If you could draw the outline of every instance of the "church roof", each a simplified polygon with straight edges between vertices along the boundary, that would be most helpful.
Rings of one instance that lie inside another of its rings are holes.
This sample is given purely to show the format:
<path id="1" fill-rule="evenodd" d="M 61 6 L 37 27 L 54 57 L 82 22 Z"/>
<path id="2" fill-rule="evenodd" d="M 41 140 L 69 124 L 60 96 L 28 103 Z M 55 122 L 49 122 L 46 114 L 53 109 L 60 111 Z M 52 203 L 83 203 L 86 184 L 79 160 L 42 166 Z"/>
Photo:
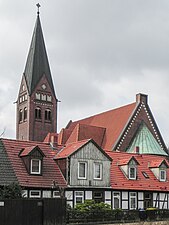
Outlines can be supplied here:
<path id="1" fill-rule="evenodd" d="M 55 94 L 54 89 L 51 74 L 50 68 L 47 55 L 45 44 L 43 36 L 39 14 L 38 14 L 34 30 L 30 47 L 28 55 L 24 72 L 24 75 L 27 83 L 29 95 L 30 93 L 31 95 L 38 83 L 44 74 L 49 83 L 51 89 Z"/>
<path id="2" fill-rule="evenodd" d="M 142 154 L 149 154 L 166 155 L 166 156 L 168 155 L 161 147 L 150 131 L 145 124 L 146 123 L 142 123 L 138 129 L 137 133 L 134 138 L 134 139 L 131 144 L 127 150 L 127 152 L 134 153 L 136 147 L 139 147 L 139 153 Z"/>
<path id="3" fill-rule="evenodd" d="M 116 109 L 111 110 L 80 120 L 73 122 L 71 122 L 69 126 L 65 129 L 65 131 L 67 130 L 69 134 L 67 138 L 66 143 L 70 143 L 70 142 L 74 141 L 82 140 L 88 138 L 92 138 L 96 141 L 98 145 L 104 149 L 112 149 L 112 147 L 117 140 L 124 128 L 128 121 L 136 106 L 136 103 L 132 103 L 121 107 Z M 76 129 L 78 124 L 79 124 L 80 129 Z M 92 133 L 96 132 L 94 135 Z M 100 138 L 97 138 L 97 134 L 98 136 Z M 87 129 L 87 132 L 84 131 Z M 77 140 L 77 136 L 78 136 L 78 140 Z"/>

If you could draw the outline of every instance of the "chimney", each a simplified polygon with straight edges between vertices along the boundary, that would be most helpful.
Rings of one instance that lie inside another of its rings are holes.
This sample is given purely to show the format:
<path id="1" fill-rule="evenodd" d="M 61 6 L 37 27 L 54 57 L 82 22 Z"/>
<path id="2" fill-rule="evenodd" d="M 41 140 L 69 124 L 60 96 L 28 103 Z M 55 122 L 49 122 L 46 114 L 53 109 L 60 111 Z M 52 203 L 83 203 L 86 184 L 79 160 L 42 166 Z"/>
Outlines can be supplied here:
<path id="1" fill-rule="evenodd" d="M 138 104 L 142 102 L 144 102 L 146 105 L 148 102 L 148 95 L 140 93 L 139 93 L 137 94 L 136 95 L 136 103 L 138 103 Z"/>
<path id="2" fill-rule="evenodd" d="M 55 149 L 57 146 L 57 134 L 53 133 L 51 133 L 50 138 L 50 144 L 53 149 Z"/>
<path id="3" fill-rule="evenodd" d="M 139 146 L 135 146 L 135 153 L 138 154 L 139 154 Z"/>

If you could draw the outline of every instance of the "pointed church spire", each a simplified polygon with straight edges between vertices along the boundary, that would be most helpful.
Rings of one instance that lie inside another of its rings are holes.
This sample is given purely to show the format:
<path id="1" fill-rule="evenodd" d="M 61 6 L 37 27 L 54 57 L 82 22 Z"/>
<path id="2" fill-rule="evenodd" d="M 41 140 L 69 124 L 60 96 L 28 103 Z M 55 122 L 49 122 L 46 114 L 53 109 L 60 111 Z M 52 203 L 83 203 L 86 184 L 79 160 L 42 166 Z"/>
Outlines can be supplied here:
<path id="1" fill-rule="evenodd" d="M 55 94 L 54 89 L 51 74 L 45 44 L 43 36 L 39 14 L 39 9 L 40 5 L 38 3 L 37 5 L 38 9 L 37 13 L 37 17 L 34 30 L 30 47 L 28 55 L 24 72 L 24 74 L 28 88 L 29 95 L 31 95 L 35 88 L 38 82 L 39 82 L 43 75 L 45 75 L 48 81 L 51 89 Z"/>
<path id="2" fill-rule="evenodd" d="M 48 133 L 55 133 L 57 130 L 57 104 L 58 100 L 56 98 L 50 69 L 47 54 L 44 40 L 41 25 L 39 14 L 39 9 L 40 5 L 37 3 L 37 17 L 34 29 L 31 43 L 28 55 L 24 72 L 20 85 L 17 103 L 17 118 L 16 135 L 17 139 L 21 140 L 42 141 L 44 140 Z"/>

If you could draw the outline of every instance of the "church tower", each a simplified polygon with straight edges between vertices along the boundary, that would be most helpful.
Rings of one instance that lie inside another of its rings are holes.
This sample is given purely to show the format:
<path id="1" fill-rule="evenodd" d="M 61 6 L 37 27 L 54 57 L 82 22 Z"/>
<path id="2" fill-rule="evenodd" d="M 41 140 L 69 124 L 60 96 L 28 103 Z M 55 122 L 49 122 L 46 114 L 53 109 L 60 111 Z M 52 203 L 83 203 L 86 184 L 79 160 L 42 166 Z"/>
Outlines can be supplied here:
<path id="1" fill-rule="evenodd" d="M 55 93 L 49 64 L 46 49 L 42 31 L 39 13 L 39 9 L 40 5 L 37 4 L 38 9 L 36 22 L 34 29 L 31 43 L 28 55 L 24 72 L 22 78 L 17 101 L 17 105 L 16 138 L 20 140 L 43 141 L 46 136 L 49 132 L 57 132 L 57 99 Z"/>

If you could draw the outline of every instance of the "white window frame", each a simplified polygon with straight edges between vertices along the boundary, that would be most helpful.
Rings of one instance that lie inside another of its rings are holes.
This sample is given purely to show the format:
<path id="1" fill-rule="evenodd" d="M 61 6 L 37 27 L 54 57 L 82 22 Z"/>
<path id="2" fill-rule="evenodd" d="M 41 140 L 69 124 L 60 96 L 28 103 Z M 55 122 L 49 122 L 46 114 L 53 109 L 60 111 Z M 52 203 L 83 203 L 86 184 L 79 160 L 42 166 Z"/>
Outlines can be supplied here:
<path id="1" fill-rule="evenodd" d="M 134 180 L 136 180 L 137 171 L 136 166 L 131 165 L 133 166 L 129 165 L 129 179 Z M 134 168 L 134 176 L 131 176 L 132 172 L 131 174 L 131 170 L 133 170 Z"/>
<path id="2" fill-rule="evenodd" d="M 135 192 L 130 192 L 129 195 L 130 206 L 130 210 L 134 210 L 137 209 L 137 193 Z M 132 202 L 133 198 L 135 202 L 135 207 L 132 206 Z M 133 196 L 132 197 L 132 195 L 133 195 Z"/>
<path id="3" fill-rule="evenodd" d="M 113 193 L 113 209 L 114 209 L 121 208 L 121 201 L 120 203 L 121 197 L 120 199 L 121 195 L 120 197 L 120 192 L 114 191 Z M 119 206 L 116 208 L 115 208 L 115 204 L 114 203 L 115 203 L 115 199 L 118 199 L 119 203 Z"/>
<path id="4" fill-rule="evenodd" d="M 166 180 L 166 170 L 164 169 L 160 169 L 160 181 L 165 182 Z M 164 173 L 164 178 L 162 178 L 162 173 Z"/>
<path id="5" fill-rule="evenodd" d="M 74 195 L 75 193 L 75 205 L 79 203 L 77 203 L 77 198 L 81 198 L 81 203 L 84 203 L 84 191 L 75 191 Z"/>
<path id="6" fill-rule="evenodd" d="M 103 167 L 102 163 L 98 162 L 95 162 L 94 165 L 94 179 L 99 180 L 103 179 L 102 178 L 102 171 Z M 96 176 L 96 166 L 98 166 L 99 164 L 99 170 L 100 174 L 99 175 L 101 176 L 97 177 Z"/>
<path id="7" fill-rule="evenodd" d="M 85 162 L 81 161 L 83 162 L 78 162 L 78 179 L 87 179 L 87 162 Z M 85 166 L 84 165 L 85 172 L 84 170 L 85 176 L 84 177 L 80 176 L 80 164 L 84 164 Z"/>
<path id="8" fill-rule="evenodd" d="M 41 174 L 41 159 L 31 159 L 31 174 Z M 39 170 L 38 171 L 34 171 L 32 170 L 33 168 L 33 161 L 38 161 L 39 163 Z"/>
<path id="9" fill-rule="evenodd" d="M 35 93 L 35 98 L 38 100 L 40 100 L 41 96 L 40 93 Z"/>
<path id="10" fill-rule="evenodd" d="M 60 198 L 61 196 L 60 197 L 60 192 L 58 191 L 53 191 L 53 198 Z"/>
<path id="11" fill-rule="evenodd" d="M 30 197 L 31 198 L 40 198 L 41 196 L 41 191 L 39 190 L 30 190 L 30 195 L 29 193 Z M 32 195 L 32 192 L 34 192 L 38 194 L 39 195 Z"/>

